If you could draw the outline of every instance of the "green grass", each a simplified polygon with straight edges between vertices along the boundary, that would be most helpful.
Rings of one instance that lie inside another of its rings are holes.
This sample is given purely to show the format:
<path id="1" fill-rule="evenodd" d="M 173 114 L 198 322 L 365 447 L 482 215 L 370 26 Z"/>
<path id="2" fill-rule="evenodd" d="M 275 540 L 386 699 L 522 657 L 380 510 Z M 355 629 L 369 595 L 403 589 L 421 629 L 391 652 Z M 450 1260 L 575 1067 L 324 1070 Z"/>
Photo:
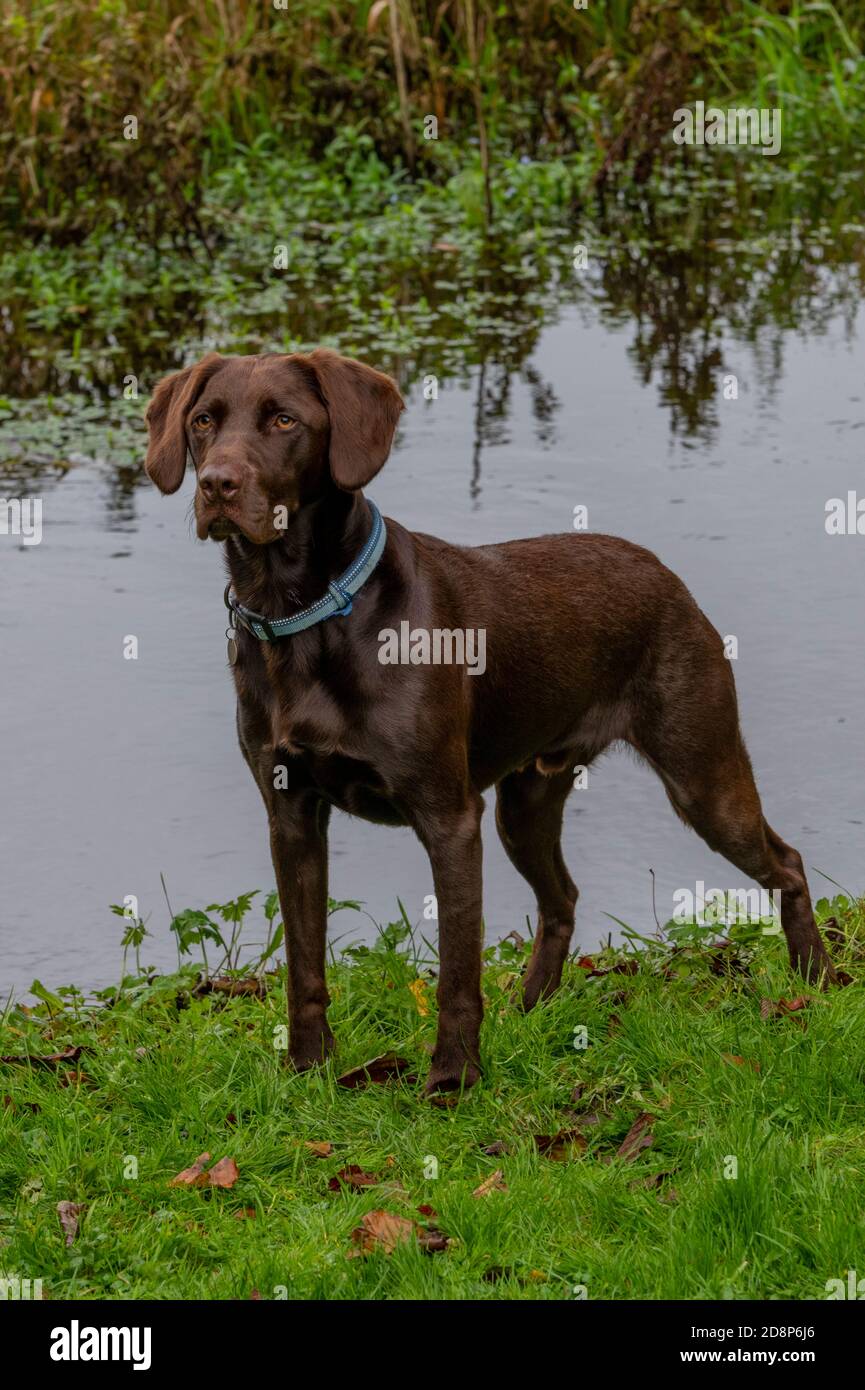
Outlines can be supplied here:
<path id="1" fill-rule="evenodd" d="M 484 1080 L 454 1108 L 438 1109 L 421 1098 L 434 1031 L 433 981 L 398 925 L 384 930 L 377 945 L 343 957 L 329 972 L 339 1059 L 319 1074 L 292 1075 L 274 1044 L 285 1021 L 281 980 L 271 976 L 265 999 L 190 998 L 193 966 L 166 980 L 144 975 L 94 1009 L 77 993 L 43 994 L 35 1010 L 9 1009 L 0 1031 L 0 1051 L 32 1055 L 83 1043 L 82 1077 L 16 1064 L 0 1069 L 0 1214 L 0 1266 L 9 1274 L 42 1279 L 45 1298 L 155 1298 L 430 1299 L 570 1299 L 582 1285 L 590 1299 L 826 1298 L 825 1283 L 861 1263 L 865 1166 L 865 997 L 860 982 L 865 954 L 865 902 L 828 904 L 847 934 L 837 956 L 854 978 L 853 986 L 819 995 L 789 975 L 782 943 L 771 936 L 713 955 L 707 930 L 596 957 L 602 966 L 637 960 L 636 973 L 593 975 L 572 959 L 557 997 L 524 1016 L 510 998 L 524 952 L 509 941 L 485 954 Z M 441 1230 L 451 1239 L 447 1249 L 428 1254 L 417 1241 L 351 1259 L 352 1234 L 366 1212 L 383 1209 Z M 348 1090 L 335 1084 L 338 1073 L 388 1050 L 405 1056 L 421 1079 Z M 168 1181 L 203 1152 L 235 1158 L 241 1177 L 230 1190 L 172 1189 Z M 533 1136 L 577 1129 L 587 1142 L 562 1162 L 539 1152 Z M 615 1153 L 637 1116 L 651 1113 L 654 1143 L 628 1162 Z M 352 1163 L 382 1180 L 359 1191 L 329 1190 L 329 1178 Z M 67 1247 L 55 1208 L 61 1200 L 83 1203 L 79 1232 Z M 777 1019 L 761 1019 L 761 1000 L 806 996 L 807 1007 Z M 508 1188 L 475 1198 L 473 1191 L 498 1168 Z M 323 1159 L 305 1146 L 318 1140 L 334 1146 Z M 572 1045 L 578 1024 L 589 1030 L 584 1051 Z M 482 1149 L 500 1141 L 508 1152 L 490 1157 Z M 719 975 L 711 966 L 721 958 L 734 967 Z"/>

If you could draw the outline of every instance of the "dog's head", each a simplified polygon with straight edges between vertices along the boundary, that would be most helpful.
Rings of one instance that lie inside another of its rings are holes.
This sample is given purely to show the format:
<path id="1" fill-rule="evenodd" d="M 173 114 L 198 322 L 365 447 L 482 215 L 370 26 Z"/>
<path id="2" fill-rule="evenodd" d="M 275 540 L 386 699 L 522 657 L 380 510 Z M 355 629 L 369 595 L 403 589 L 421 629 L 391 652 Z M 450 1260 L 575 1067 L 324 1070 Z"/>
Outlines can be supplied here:
<path id="1" fill-rule="evenodd" d="M 266 545 L 284 535 L 285 519 L 333 486 L 350 492 L 365 486 L 386 462 L 403 402 L 396 386 L 388 376 L 325 348 L 308 354 L 223 357 L 214 353 L 160 381 L 145 415 L 150 437 L 145 465 L 147 473 L 163 493 L 173 493 L 182 485 L 188 450 L 195 466 L 197 482 L 194 504 L 198 537 L 220 540 L 237 531 L 256 544 Z"/>

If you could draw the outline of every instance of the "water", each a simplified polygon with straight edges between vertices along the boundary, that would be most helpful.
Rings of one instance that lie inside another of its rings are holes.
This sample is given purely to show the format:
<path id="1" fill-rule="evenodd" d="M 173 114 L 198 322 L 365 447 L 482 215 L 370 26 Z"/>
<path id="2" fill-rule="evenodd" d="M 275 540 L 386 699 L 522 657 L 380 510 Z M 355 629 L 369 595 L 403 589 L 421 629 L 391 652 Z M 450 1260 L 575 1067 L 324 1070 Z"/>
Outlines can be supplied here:
<path id="1" fill-rule="evenodd" d="M 743 724 L 769 821 L 803 853 L 815 895 L 834 891 L 817 870 L 858 892 L 864 888 L 863 599 L 865 536 L 827 536 L 824 504 L 861 484 L 865 412 L 862 373 L 863 313 L 856 303 L 825 313 L 818 330 L 798 325 L 717 336 L 712 360 L 738 375 L 739 399 L 721 399 L 719 368 L 693 386 L 690 415 L 661 352 L 645 371 L 644 326 L 605 292 L 568 306 L 541 332 L 523 368 L 508 376 L 490 361 L 426 402 L 414 388 L 392 458 L 369 492 L 384 513 L 464 545 L 570 529 L 575 505 L 587 505 L 590 527 L 647 545 L 684 578 L 719 631 L 738 637 L 737 679 Z M 176 960 L 159 876 L 164 873 L 173 907 L 200 906 L 273 884 L 263 808 L 235 742 L 233 689 L 226 667 L 220 548 L 194 541 L 188 519 L 192 477 L 177 496 L 161 499 L 142 477 L 84 463 L 30 485 L 44 498 L 44 537 L 38 547 L 0 536 L 5 814 L 1 850 L 0 981 L 4 990 L 31 983 L 100 985 L 118 977 L 120 924 L 107 905 L 134 893 L 153 933 L 143 959 L 165 968 Z M 653 928 L 652 871 L 658 917 L 668 919 L 677 887 L 739 886 L 737 875 L 674 818 L 655 775 L 623 753 L 612 753 L 590 769 L 588 789 L 573 793 L 565 815 L 564 853 L 581 891 L 575 945 L 590 950 L 621 919 L 642 931 Z M 331 894 L 361 900 L 377 921 L 393 919 L 398 896 L 416 921 L 433 886 L 424 854 L 410 832 L 373 826 L 334 814 L 331 837 Z M 524 927 L 532 897 L 497 843 L 489 795 L 485 824 L 485 906 L 488 940 Z M 344 910 L 330 919 L 333 942 L 371 933 L 369 920 Z M 123 659 L 124 637 L 138 637 L 139 659 Z"/>

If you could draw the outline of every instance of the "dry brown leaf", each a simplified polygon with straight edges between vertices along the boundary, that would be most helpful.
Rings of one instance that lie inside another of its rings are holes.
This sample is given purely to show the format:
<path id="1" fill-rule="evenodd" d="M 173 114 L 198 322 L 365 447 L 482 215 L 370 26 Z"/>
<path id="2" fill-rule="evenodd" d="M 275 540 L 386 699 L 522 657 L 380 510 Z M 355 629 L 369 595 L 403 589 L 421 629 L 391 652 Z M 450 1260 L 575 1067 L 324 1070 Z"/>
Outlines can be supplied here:
<path id="1" fill-rule="evenodd" d="M 381 1180 L 378 1176 L 364 1171 L 359 1165 L 348 1165 L 338 1171 L 328 1182 L 328 1189 L 332 1191 L 339 1191 L 344 1186 L 357 1189 L 378 1184 Z"/>
<path id="2" fill-rule="evenodd" d="M 266 995 L 266 984 L 260 977 L 250 977 L 238 979 L 227 977 L 218 977 L 213 979 L 204 979 L 197 984 L 192 992 L 194 997 L 199 998 L 215 993 L 231 997 L 254 996 L 263 999 Z"/>
<path id="3" fill-rule="evenodd" d="M 209 1151 L 198 1156 L 192 1165 L 179 1173 L 168 1183 L 169 1187 L 183 1187 L 204 1186 L 208 1185 L 208 1177 L 204 1170 L 211 1157 Z"/>
<path id="4" fill-rule="evenodd" d="M 40 1113 L 41 1108 L 37 1103 L 27 1102 L 15 1102 L 11 1096 L 7 1094 L 5 1094 L 2 1101 L 4 1109 L 14 1110 L 17 1108 L 21 1108 L 35 1114 Z"/>
<path id="5" fill-rule="evenodd" d="M 494 1157 L 508 1154 L 511 1150 L 505 1141 L 497 1140 L 486 1146 L 483 1146 L 481 1151 L 486 1155 Z"/>
<path id="6" fill-rule="evenodd" d="M 238 1180 L 240 1175 L 237 1165 L 234 1159 L 230 1157 L 223 1157 L 209 1171 L 206 1176 L 207 1183 L 212 1186 L 226 1189 L 234 1186 Z"/>
<path id="7" fill-rule="evenodd" d="M 10 1065 L 21 1065 L 48 1068 L 55 1068 L 60 1064 L 77 1062 L 84 1051 L 92 1051 L 81 1046 L 67 1047 L 64 1051 L 52 1054 L 42 1055 L 6 1055 L 0 1056 L 0 1063 Z"/>
<path id="8" fill-rule="evenodd" d="M 251 1219 L 256 1219 L 256 1209 L 252 1207 L 243 1207 L 234 1212 L 234 1219 L 238 1220 Z"/>
<path id="9" fill-rule="evenodd" d="M 333 1144 L 329 1141 L 306 1141 L 304 1146 L 314 1157 L 329 1157 L 333 1150 Z"/>
<path id="10" fill-rule="evenodd" d="M 402 1077 L 407 1081 L 417 1080 L 409 1071 L 411 1063 L 404 1058 L 390 1053 L 378 1056 L 348 1071 L 337 1079 L 337 1084 L 346 1088 L 354 1088 L 363 1087 L 369 1084 L 384 1084 L 394 1079 Z"/>
<path id="11" fill-rule="evenodd" d="M 507 1185 L 504 1179 L 502 1169 L 497 1169 L 474 1190 L 472 1194 L 474 1198 L 478 1198 L 486 1196 L 495 1191 L 507 1191 Z"/>
<path id="12" fill-rule="evenodd" d="M 79 1070 L 63 1070 L 58 1073 L 58 1081 L 61 1086 L 68 1087 L 92 1086 L 95 1084 L 90 1076 L 84 1072 Z"/>
<path id="13" fill-rule="evenodd" d="M 721 1057 L 723 1061 L 730 1065 L 747 1066 L 756 1072 L 760 1072 L 760 1064 L 752 1060 L 747 1060 L 741 1056 L 722 1052 Z"/>
<path id="14" fill-rule="evenodd" d="M 787 1016 L 807 1008 L 810 1002 L 809 997 L 799 996 L 789 1000 L 782 997 L 777 1000 L 766 998 L 761 999 L 760 1010 L 760 1016 L 763 1021 Z"/>
<path id="15" fill-rule="evenodd" d="M 445 1251 L 450 1244 L 450 1238 L 435 1226 L 426 1227 L 417 1231 L 418 1243 L 424 1252 L 430 1254 Z"/>
<path id="16" fill-rule="evenodd" d="M 538 1152 L 555 1161 L 564 1162 L 574 1157 L 575 1153 L 584 1153 L 588 1146 L 588 1142 L 584 1135 L 577 1129 L 559 1131 L 556 1135 L 535 1135 L 534 1140 Z"/>
<path id="17" fill-rule="evenodd" d="M 637 1118 L 617 1151 L 616 1156 L 627 1161 L 633 1161 L 644 1150 L 652 1146 L 655 1139 L 651 1129 L 656 1117 L 648 1112 L 643 1112 Z"/>
<path id="18" fill-rule="evenodd" d="M 638 963 L 634 961 L 621 961 L 607 967 L 599 967 L 592 956 L 583 956 L 577 962 L 578 967 L 587 971 L 590 976 L 599 977 L 612 974 L 635 975 L 638 971 Z"/>
<path id="19" fill-rule="evenodd" d="M 62 1229 L 65 1235 L 65 1243 L 67 1247 L 72 1245 L 78 1232 L 79 1216 L 83 1209 L 83 1204 L 76 1203 L 68 1200 L 61 1200 L 56 1207 Z"/>
<path id="20" fill-rule="evenodd" d="M 371 1253 L 379 1250 L 386 1254 L 391 1254 L 398 1245 L 409 1242 L 416 1230 L 416 1224 L 408 1219 L 383 1210 L 375 1210 L 365 1214 L 361 1221 L 361 1225 L 353 1230 L 351 1237 L 353 1243 L 357 1248 L 350 1253 L 350 1257 Z"/>

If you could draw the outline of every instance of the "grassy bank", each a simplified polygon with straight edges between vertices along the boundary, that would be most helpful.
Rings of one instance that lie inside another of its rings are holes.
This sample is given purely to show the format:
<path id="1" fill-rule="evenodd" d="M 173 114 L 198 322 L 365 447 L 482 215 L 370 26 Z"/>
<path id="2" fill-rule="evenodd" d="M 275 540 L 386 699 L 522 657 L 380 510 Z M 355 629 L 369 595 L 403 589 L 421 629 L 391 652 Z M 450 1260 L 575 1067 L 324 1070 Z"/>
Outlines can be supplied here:
<path id="1" fill-rule="evenodd" d="M 524 1016 L 510 998 L 526 948 L 511 940 L 486 952 L 483 1082 L 455 1108 L 436 1109 L 420 1097 L 435 1026 L 433 970 L 399 923 L 332 965 L 330 979 L 339 1058 L 322 1073 L 294 1076 L 284 1068 L 282 978 L 241 967 L 234 978 L 263 979 L 262 997 L 203 990 L 199 968 L 186 964 L 170 979 L 135 973 L 95 1003 L 72 991 L 43 991 L 35 1008 L 9 1007 L 0 1030 L 0 1265 L 7 1274 L 42 1279 L 45 1298 L 549 1299 L 826 1298 L 826 1282 L 862 1265 L 865 1081 L 865 904 L 839 898 L 818 908 L 853 986 L 820 995 L 789 975 L 781 941 L 731 930 L 728 946 L 701 927 L 570 962 L 558 997 Z M 407 1072 L 382 1084 L 340 1086 L 339 1075 L 384 1052 L 405 1058 Z M 182 952 L 204 939 L 214 971 L 219 957 L 210 914 L 181 914 L 174 926 Z M 222 1158 L 225 1187 L 169 1184 L 206 1152 L 205 1174 Z M 126 951 L 147 950 L 131 930 Z"/>

